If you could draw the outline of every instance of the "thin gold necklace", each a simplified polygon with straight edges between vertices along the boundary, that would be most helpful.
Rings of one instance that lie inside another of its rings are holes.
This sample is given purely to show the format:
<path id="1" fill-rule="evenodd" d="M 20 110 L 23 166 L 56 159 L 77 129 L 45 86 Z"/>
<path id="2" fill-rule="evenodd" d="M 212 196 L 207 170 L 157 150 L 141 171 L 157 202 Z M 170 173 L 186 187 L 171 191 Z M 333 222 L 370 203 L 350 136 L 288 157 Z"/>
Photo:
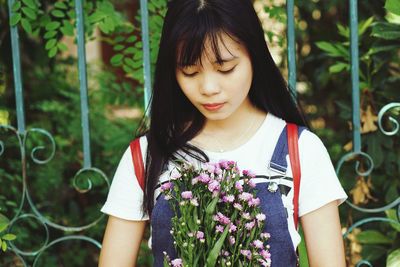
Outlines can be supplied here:
<path id="1" fill-rule="evenodd" d="M 257 117 L 255 116 L 252 121 L 252 122 L 248 128 L 244 131 L 242 133 L 232 144 L 231 147 L 234 147 L 234 145 L 240 143 L 245 136 L 247 136 L 247 135 L 254 126 Z M 204 132 L 203 133 L 203 134 L 210 137 L 218 143 L 218 151 L 222 153 L 227 151 L 223 146 L 219 139 L 214 135 L 212 133 Z"/>

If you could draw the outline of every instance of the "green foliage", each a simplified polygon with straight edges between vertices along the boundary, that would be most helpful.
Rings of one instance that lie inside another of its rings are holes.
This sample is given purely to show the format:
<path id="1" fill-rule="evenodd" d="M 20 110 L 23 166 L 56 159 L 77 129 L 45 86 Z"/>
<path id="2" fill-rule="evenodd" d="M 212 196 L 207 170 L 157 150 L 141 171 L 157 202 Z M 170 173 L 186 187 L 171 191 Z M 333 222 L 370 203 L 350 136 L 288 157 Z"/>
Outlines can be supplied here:
<path id="1" fill-rule="evenodd" d="M 0 214 L 0 245 L 1 251 L 6 252 L 8 248 L 7 241 L 12 241 L 16 239 L 16 235 L 9 233 L 2 233 L 6 231 L 9 225 L 9 221 L 4 215 Z"/>

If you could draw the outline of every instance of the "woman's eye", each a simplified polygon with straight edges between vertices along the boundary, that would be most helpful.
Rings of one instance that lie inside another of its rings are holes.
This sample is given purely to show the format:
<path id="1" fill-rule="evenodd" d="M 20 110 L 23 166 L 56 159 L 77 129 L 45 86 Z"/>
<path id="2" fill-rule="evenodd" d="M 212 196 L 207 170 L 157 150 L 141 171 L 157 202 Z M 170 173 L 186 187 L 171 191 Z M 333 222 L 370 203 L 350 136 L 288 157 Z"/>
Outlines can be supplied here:
<path id="1" fill-rule="evenodd" d="M 228 74 L 232 72 L 234 71 L 232 70 L 234 70 L 236 66 L 234 66 L 234 67 L 228 70 L 219 70 L 220 73 L 224 74 Z"/>
<path id="2" fill-rule="evenodd" d="M 196 72 L 190 73 L 186 73 L 182 71 L 183 75 L 187 77 L 193 77 L 198 73 Z"/>

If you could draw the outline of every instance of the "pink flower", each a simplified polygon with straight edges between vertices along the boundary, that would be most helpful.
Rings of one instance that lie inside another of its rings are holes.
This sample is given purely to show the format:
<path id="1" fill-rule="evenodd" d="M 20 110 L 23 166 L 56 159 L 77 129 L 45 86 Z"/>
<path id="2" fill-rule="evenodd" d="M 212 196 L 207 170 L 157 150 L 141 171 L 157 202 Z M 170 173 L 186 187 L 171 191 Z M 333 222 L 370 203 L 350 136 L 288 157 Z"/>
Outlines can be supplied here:
<path id="1" fill-rule="evenodd" d="M 262 239 L 268 239 L 272 236 L 268 233 L 261 233 L 260 236 Z"/>
<path id="2" fill-rule="evenodd" d="M 224 227 L 221 225 L 217 225 L 216 228 L 216 232 L 223 232 L 224 231 Z"/>
<path id="3" fill-rule="evenodd" d="M 197 198 L 194 198 L 190 200 L 190 202 L 192 205 L 198 207 L 196 206 L 200 206 L 199 205 Z"/>
<path id="4" fill-rule="evenodd" d="M 167 182 L 161 185 L 161 190 L 162 192 L 167 190 L 171 189 L 172 185 L 172 184 L 171 182 Z"/>
<path id="5" fill-rule="evenodd" d="M 257 239 L 258 240 L 254 240 L 253 243 L 254 247 L 261 249 L 263 248 L 263 242 Z"/>
<path id="6" fill-rule="evenodd" d="M 197 239 L 203 239 L 204 237 L 204 232 L 200 231 L 197 231 L 196 236 Z"/>
<path id="7" fill-rule="evenodd" d="M 198 179 L 196 176 L 195 178 L 193 178 L 191 182 L 192 184 L 193 185 L 197 184 L 199 180 Z"/>
<path id="8" fill-rule="evenodd" d="M 205 164 L 205 168 L 209 173 L 213 173 L 215 169 L 215 166 L 211 163 L 207 163 Z"/>
<path id="9" fill-rule="evenodd" d="M 230 223 L 231 222 L 230 219 L 220 212 L 218 212 L 217 215 L 218 220 L 221 224 L 226 225 Z"/>
<path id="10" fill-rule="evenodd" d="M 174 180 L 178 180 L 181 176 L 181 174 L 175 170 L 171 175 L 171 179 Z"/>
<path id="11" fill-rule="evenodd" d="M 244 191 L 243 190 L 243 187 L 239 181 L 235 182 L 235 188 L 240 192 Z"/>
<path id="12" fill-rule="evenodd" d="M 255 221 L 253 219 L 253 221 L 246 223 L 245 226 L 247 230 L 251 230 L 255 225 Z"/>
<path id="13" fill-rule="evenodd" d="M 242 212 L 242 217 L 248 220 L 252 219 L 251 218 L 250 214 L 247 212 L 243 213 Z"/>
<path id="14" fill-rule="evenodd" d="M 181 193 L 182 198 L 185 199 L 192 199 L 192 192 L 190 191 L 185 191 Z"/>
<path id="15" fill-rule="evenodd" d="M 223 198 L 223 202 L 227 203 L 226 202 L 232 203 L 235 199 L 236 198 L 232 195 L 227 195 L 229 196 L 224 196 Z"/>
<path id="16" fill-rule="evenodd" d="M 218 181 L 214 180 L 212 181 L 208 184 L 208 188 L 210 192 L 217 191 L 219 191 L 220 187 L 220 183 Z"/>
<path id="17" fill-rule="evenodd" d="M 267 251 L 266 250 L 262 250 L 261 249 L 260 254 L 264 259 L 270 259 L 271 258 L 271 254 Z"/>
<path id="18" fill-rule="evenodd" d="M 255 188 L 256 186 L 255 179 L 251 179 L 248 181 L 248 185 L 252 188 Z"/>
<path id="19" fill-rule="evenodd" d="M 230 234 L 231 232 L 235 232 L 237 229 L 236 225 L 234 225 L 233 222 L 230 226 L 229 230 Z"/>
<path id="20" fill-rule="evenodd" d="M 258 198 L 253 198 L 251 199 L 250 199 L 248 203 L 250 207 L 254 206 L 258 206 L 260 203 L 260 199 Z"/>
<path id="21" fill-rule="evenodd" d="M 182 265 L 182 259 L 178 258 L 173 260 L 172 259 L 171 263 L 173 267 L 181 267 Z"/>
<path id="22" fill-rule="evenodd" d="M 243 170 L 242 172 L 243 176 L 248 176 L 246 177 L 254 178 L 255 176 L 255 174 L 250 170 Z"/>
<path id="23" fill-rule="evenodd" d="M 256 215 L 256 219 L 259 221 L 264 221 L 266 218 L 265 214 L 261 213 L 260 213 Z"/>
<path id="24" fill-rule="evenodd" d="M 251 251 L 249 250 L 240 250 L 240 253 L 245 256 L 249 259 L 251 259 Z"/>
<path id="25" fill-rule="evenodd" d="M 207 184 L 210 180 L 211 178 L 206 174 L 201 174 L 197 177 L 195 178 L 198 178 L 199 181 L 205 184 Z"/>
<path id="26" fill-rule="evenodd" d="M 236 242 L 234 237 L 233 236 L 229 236 L 229 243 L 232 245 L 236 244 L 234 243 Z"/>
<path id="27" fill-rule="evenodd" d="M 233 206 L 234 208 L 240 211 L 243 209 L 242 205 L 238 203 L 234 203 Z"/>
<path id="28" fill-rule="evenodd" d="M 240 200 L 249 201 L 253 198 L 253 195 L 251 193 L 245 192 L 241 192 L 243 193 L 239 194 L 239 196 L 238 196 Z"/>
<path id="29" fill-rule="evenodd" d="M 228 161 L 222 160 L 220 161 L 219 162 L 219 167 L 222 169 L 227 169 L 228 167 Z"/>

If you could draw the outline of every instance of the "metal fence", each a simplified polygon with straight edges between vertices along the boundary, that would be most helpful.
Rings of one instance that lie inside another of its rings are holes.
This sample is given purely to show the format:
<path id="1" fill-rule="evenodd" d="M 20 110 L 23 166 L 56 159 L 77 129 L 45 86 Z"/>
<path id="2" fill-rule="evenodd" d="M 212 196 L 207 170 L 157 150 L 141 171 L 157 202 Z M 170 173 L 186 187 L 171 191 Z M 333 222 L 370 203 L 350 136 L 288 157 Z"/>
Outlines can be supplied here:
<path id="1" fill-rule="evenodd" d="M 98 241 L 84 234 L 103 219 L 103 215 L 86 225 L 73 227 L 53 222 L 40 212 L 30 195 L 26 167 L 27 162 L 26 143 L 30 133 L 39 133 L 49 140 L 51 153 L 46 159 L 36 158 L 35 153 L 43 149 L 43 146 L 38 146 L 33 149 L 30 158 L 36 164 L 46 164 L 53 158 L 56 148 L 56 143 L 51 133 L 39 128 L 32 128 L 26 129 L 23 95 L 24 94 L 20 63 L 18 27 L 12 25 L 11 30 L 12 54 L 17 120 L 17 127 L 10 125 L 0 125 L 0 128 L 13 132 L 18 139 L 20 150 L 22 173 L 22 196 L 20 200 L 18 213 L 12 218 L 9 227 L 11 232 L 15 223 L 28 219 L 35 220 L 41 224 L 45 232 L 44 243 L 36 250 L 24 250 L 10 242 L 11 251 L 19 258 L 23 266 L 27 266 L 26 257 L 34 258 L 33 265 L 34 267 L 47 249 L 59 243 L 74 240 L 80 240 L 91 244 L 100 249 L 101 245 Z M 372 158 L 366 153 L 361 150 L 360 117 L 359 74 L 358 36 L 357 31 L 358 25 L 357 0 L 349 0 L 351 39 L 351 74 L 353 115 L 353 151 L 343 156 L 339 162 L 336 170 L 339 175 L 343 163 L 351 160 L 355 161 L 355 170 L 359 176 L 367 176 L 372 172 L 374 164 Z M 83 159 L 83 165 L 76 175 L 75 180 L 82 173 L 86 172 L 90 173 L 94 172 L 103 177 L 109 186 L 108 178 L 100 169 L 93 166 L 91 156 L 88 97 L 86 67 L 84 25 L 82 10 L 82 0 L 75 0 L 75 9 L 77 16 L 77 30 L 78 36 L 77 40 L 78 52 L 81 112 Z M 147 0 L 140 0 L 140 7 L 142 26 L 143 53 L 144 57 L 145 107 L 149 103 L 151 83 Z M 287 0 L 287 15 L 288 21 L 287 30 L 288 48 L 289 84 L 291 88 L 296 88 L 295 32 L 294 11 L 294 0 Z M 371 215 L 372 216 L 356 222 L 343 234 L 344 239 L 356 227 L 376 221 L 399 224 L 399 222 L 386 218 L 373 215 L 397 207 L 397 213 L 400 214 L 400 197 L 396 200 L 385 206 L 373 209 L 363 208 L 354 204 L 348 200 L 347 204 L 354 209 Z M 394 124 L 394 131 L 386 132 L 382 127 L 382 118 L 387 111 L 400 107 L 400 103 L 389 103 L 379 111 L 379 126 L 382 132 L 388 136 L 396 134 L 399 130 L 399 123 L 392 117 L 388 118 Z M 77 233 L 64 237 L 52 239 L 50 233 L 54 230 Z M 359 164 L 360 160 L 367 161 L 368 170 L 359 170 Z M 8 0 L 9 14 L 13 13 L 11 9 L 15 0 Z M 0 157 L 3 153 L 6 145 L 0 140 Z M 362 260 L 356 266 L 366 265 L 372 266 L 368 261 Z M 74 180 L 74 184 L 79 192 L 90 190 L 90 184 L 85 190 L 79 189 Z"/>

